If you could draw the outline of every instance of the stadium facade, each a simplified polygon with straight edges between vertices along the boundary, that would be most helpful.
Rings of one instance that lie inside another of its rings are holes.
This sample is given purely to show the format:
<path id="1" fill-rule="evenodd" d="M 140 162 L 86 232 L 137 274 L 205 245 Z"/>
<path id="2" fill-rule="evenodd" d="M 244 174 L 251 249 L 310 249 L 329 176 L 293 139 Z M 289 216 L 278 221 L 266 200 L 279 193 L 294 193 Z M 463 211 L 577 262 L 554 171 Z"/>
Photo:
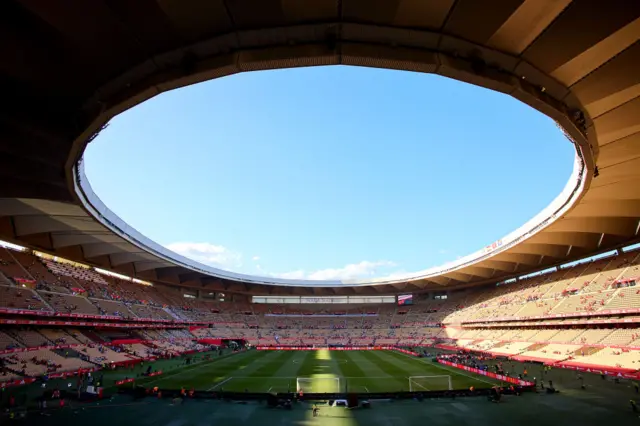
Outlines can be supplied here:
<path id="1" fill-rule="evenodd" d="M 569 368 L 594 368 L 638 378 L 640 338 L 639 252 L 629 248 L 640 241 L 640 5 L 626 0 L 415 1 L 411 0 L 360 0 L 297 2 L 268 1 L 152 2 L 75 1 L 63 9 L 49 2 L 14 1 L 0 4 L 4 59 L 0 74 L 2 117 L 0 145 L 0 239 L 39 251 L 0 250 L 1 340 L 7 351 L 0 358 L 19 367 L 2 367 L 9 376 L 22 381 L 47 372 L 39 358 L 55 359 L 55 371 L 77 371 L 97 368 L 104 357 L 110 363 L 139 361 L 154 356 L 195 351 L 213 340 L 238 339 L 262 345 L 311 346 L 408 346 L 437 345 L 550 363 Z M 399 280 L 370 282 L 302 282 L 238 275 L 200 265 L 164 249 L 138 233 L 111 212 L 92 191 L 83 171 L 82 152 L 113 116 L 165 91 L 240 72 L 320 65 L 368 66 L 438 74 L 508 94 L 554 119 L 577 151 L 574 171 L 563 192 L 543 212 L 511 234 L 458 261 Z M 392 304 L 297 307 L 251 302 L 250 296 L 307 297 L 379 297 L 401 293 L 418 293 L 414 306 Z M 600 253 L 600 260 L 558 267 Z M 32 362 L 15 354 L 36 353 Z M 59 350 L 73 352 L 71 357 L 54 356 Z M 123 275 L 106 275 L 93 267 Z"/>

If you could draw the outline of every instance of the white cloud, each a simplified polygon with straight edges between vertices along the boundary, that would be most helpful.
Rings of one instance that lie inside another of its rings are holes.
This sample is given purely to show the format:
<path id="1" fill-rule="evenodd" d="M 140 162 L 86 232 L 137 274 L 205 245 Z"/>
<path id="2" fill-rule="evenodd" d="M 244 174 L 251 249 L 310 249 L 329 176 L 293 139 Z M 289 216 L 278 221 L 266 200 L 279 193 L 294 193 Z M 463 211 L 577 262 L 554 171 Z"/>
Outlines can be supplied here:
<path id="1" fill-rule="evenodd" d="M 242 254 L 229 249 L 223 246 L 207 243 L 185 242 L 177 242 L 166 245 L 166 248 L 198 262 L 212 266 L 227 269 L 239 268 L 242 264 Z"/>
<path id="2" fill-rule="evenodd" d="M 449 253 L 449 251 L 445 249 L 439 249 L 438 252 L 440 254 L 445 254 Z"/>
<path id="3" fill-rule="evenodd" d="M 344 280 L 368 278 L 376 277 L 378 268 L 391 267 L 395 266 L 395 263 L 388 261 L 363 261 L 361 262 L 347 265 L 341 268 L 330 268 L 308 272 L 303 270 L 297 270 L 279 274 L 271 274 L 275 277 L 288 279 L 324 280 Z"/>
<path id="4" fill-rule="evenodd" d="M 398 270 L 400 271 L 395 271 L 386 275 L 382 276 L 373 277 L 372 282 L 400 281 L 407 280 L 420 275 L 420 272 L 407 272 L 403 270 Z"/>
<path id="5" fill-rule="evenodd" d="M 348 281 L 371 280 L 371 281 L 400 279 L 413 275 L 404 271 L 391 272 L 387 269 L 396 266 L 395 262 L 387 261 L 362 261 L 358 263 L 348 264 L 343 267 L 308 271 L 300 269 L 282 273 L 273 273 L 266 269 L 259 262 L 262 258 L 258 255 L 251 257 L 255 268 L 252 272 L 262 276 L 295 280 L 337 280 Z M 200 263 L 227 270 L 238 272 L 253 273 L 250 271 L 242 271 L 243 261 L 242 253 L 230 249 L 224 246 L 203 242 L 176 242 L 164 246 L 168 249 Z"/>

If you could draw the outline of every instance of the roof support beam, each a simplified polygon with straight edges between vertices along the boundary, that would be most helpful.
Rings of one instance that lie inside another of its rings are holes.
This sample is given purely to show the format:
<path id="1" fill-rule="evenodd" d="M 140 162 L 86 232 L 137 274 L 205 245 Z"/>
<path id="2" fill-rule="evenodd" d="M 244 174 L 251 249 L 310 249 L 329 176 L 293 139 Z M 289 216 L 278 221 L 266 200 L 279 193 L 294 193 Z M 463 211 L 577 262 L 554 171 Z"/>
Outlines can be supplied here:
<path id="1" fill-rule="evenodd" d="M 89 258 L 119 253 L 122 253 L 122 242 L 120 245 L 116 244 L 111 244 L 100 242 L 95 243 L 82 245 L 85 257 Z"/>
<path id="2" fill-rule="evenodd" d="M 136 272 L 142 272 L 154 269 L 166 267 L 167 265 L 166 263 L 153 261 L 141 261 L 135 263 L 135 268 Z"/>
<path id="3" fill-rule="evenodd" d="M 68 201 L 57 205 L 79 212 L 56 213 L 52 205 L 37 213 L 22 212 L 19 227 L 23 241 L 31 247 L 47 246 L 41 236 L 50 231 L 83 233 L 97 237 L 111 232 L 88 216 L 66 184 L 72 164 L 82 154 L 87 138 L 112 116 L 163 91 L 238 72 L 302 65 L 344 64 L 402 68 L 428 73 L 436 73 L 508 93 L 556 119 L 584 150 L 584 162 L 590 169 L 583 186 L 590 190 L 595 157 L 600 166 L 598 185 L 611 185 L 606 197 L 585 198 L 540 234 L 560 234 L 548 239 L 532 237 L 528 244 L 547 245 L 524 253 L 510 248 L 485 261 L 484 266 L 465 266 L 447 276 L 419 280 L 411 284 L 422 287 L 436 283 L 476 285 L 498 280 L 500 276 L 538 268 L 617 247 L 640 233 L 640 193 L 626 189 L 638 175 L 637 148 L 617 142 L 638 132 L 639 81 L 636 76 L 640 9 L 636 1 L 612 1 L 602 7 L 607 19 L 600 19 L 589 3 L 567 0 L 515 0 L 496 2 L 491 19 L 474 19 L 481 8 L 475 1 L 401 2 L 403 7 L 380 10 L 372 23 L 365 2 L 350 3 L 348 12 L 339 1 L 328 8 L 311 6 L 303 11 L 295 2 L 263 2 L 258 18 L 242 7 L 216 4 L 196 19 L 177 5 L 159 7 L 153 2 L 144 2 L 132 15 L 127 8 L 90 8 L 78 1 L 79 9 L 52 13 L 44 2 L 24 2 L 24 7 L 5 7 L 6 22 L 41 22 L 61 37 L 18 31 L 6 24 L 12 43 L 25 49 L 30 61 L 10 61 L 0 74 L 4 107 L 0 121 L 7 124 L 0 132 L 0 181 L 5 199 L 10 196 L 22 199 L 58 199 Z M 162 271 L 168 262 L 130 247 L 113 252 L 105 249 L 93 253 L 92 261 L 125 267 L 135 266 L 140 272 L 154 261 Z M 394 290 L 391 285 L 357 287 L 358 294 L 375 294 Z M 21 219 L 31 215 L 58 222 L 30 224 Z M 133 21 L 143 15 L 151 24 L 140 32 Z M 300 287 L 280 287 L 275 292 L 281 294 L 302 292 Z M 246 283 L 240 288 L 264 291 L 269 285 Z M 132 39 L 139 39 L 142 49 L 123 49 Z M 89 27 L 73 24 L 87 15 L 92 23 Z M 80 63 L 96 72 L 74 73 Z M 81 251 L 82 245 L 69 243 L 68 252 Z M 189 277 L 189 268 L 178 268 Z M 96 41 L 102 48 L 90 50 Z M 348 292 L 341 286 L 332 292 Z M 286 20 L 272 18 L 286 15 Z M 573 239 L 562 240 L 569 233 Z M 319 288 L 319 293 L 332 291 Z"/>
<path id="4" fill-rule="evenodd" d="M 111 243 L 113 244 L 122 242 L 122 239 L 113 234 L 101 235 L 95 235 L 67 232 L 69 233 L 52 233 L 53 244 L 54 248 L 58 248 L 77 245 Z"/>

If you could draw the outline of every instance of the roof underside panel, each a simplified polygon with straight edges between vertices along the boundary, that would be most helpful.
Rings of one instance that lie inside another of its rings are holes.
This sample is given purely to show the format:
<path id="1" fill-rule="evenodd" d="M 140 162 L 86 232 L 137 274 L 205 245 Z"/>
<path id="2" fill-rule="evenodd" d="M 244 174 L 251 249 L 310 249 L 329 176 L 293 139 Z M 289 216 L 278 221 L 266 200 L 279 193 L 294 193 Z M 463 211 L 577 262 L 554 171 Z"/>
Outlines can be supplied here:
<path id="1" fill-rule="evenodd" d="M 247 294 L 357 295 L 432 290 L 494 282 L 639 241 L 640 210 L 640 2 L 625 0 L 485 0 L 260 0 L 137 0 L 68 0 L 61 2 L 8 0 L 0 3 L 0 92 L 0 238 L 83 262 L 170 284 Z M 89 140 L 110 117 L 164 91 L 243 71 L 334 64 L 382 67 L 443 75 L 507 93 L 558 120 L 584 151 L 587 173 L 585 189 L 573 207 L 545 229 L 476 263 L 417 280 L 352 287 L 330 288 L 278 287 L 211 276 L 179 265 L 121 236 L 89 214 L 74 191 L 72 167 Z"/>

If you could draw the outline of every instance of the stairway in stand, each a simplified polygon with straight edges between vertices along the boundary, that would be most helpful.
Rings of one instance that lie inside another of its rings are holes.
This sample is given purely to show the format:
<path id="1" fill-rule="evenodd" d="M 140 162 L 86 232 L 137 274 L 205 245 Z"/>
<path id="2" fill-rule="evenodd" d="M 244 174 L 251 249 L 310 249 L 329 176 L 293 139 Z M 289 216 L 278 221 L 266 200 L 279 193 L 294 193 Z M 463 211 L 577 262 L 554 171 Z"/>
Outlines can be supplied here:
<path id="1" fill-rule="evenodd" d="M 90 330 L 80 330 L 82 331 L 80 332 L 93 341 L 97 343 L 106 343 L 105 339 L 104 339 L 96 333 Z"/>
<path id="2" fill-rule="evenodd" d="M 14 286 L 13 282 L 8 278 L 4 275 L 4 273 L 0 271 L 0 285 Z"/>

